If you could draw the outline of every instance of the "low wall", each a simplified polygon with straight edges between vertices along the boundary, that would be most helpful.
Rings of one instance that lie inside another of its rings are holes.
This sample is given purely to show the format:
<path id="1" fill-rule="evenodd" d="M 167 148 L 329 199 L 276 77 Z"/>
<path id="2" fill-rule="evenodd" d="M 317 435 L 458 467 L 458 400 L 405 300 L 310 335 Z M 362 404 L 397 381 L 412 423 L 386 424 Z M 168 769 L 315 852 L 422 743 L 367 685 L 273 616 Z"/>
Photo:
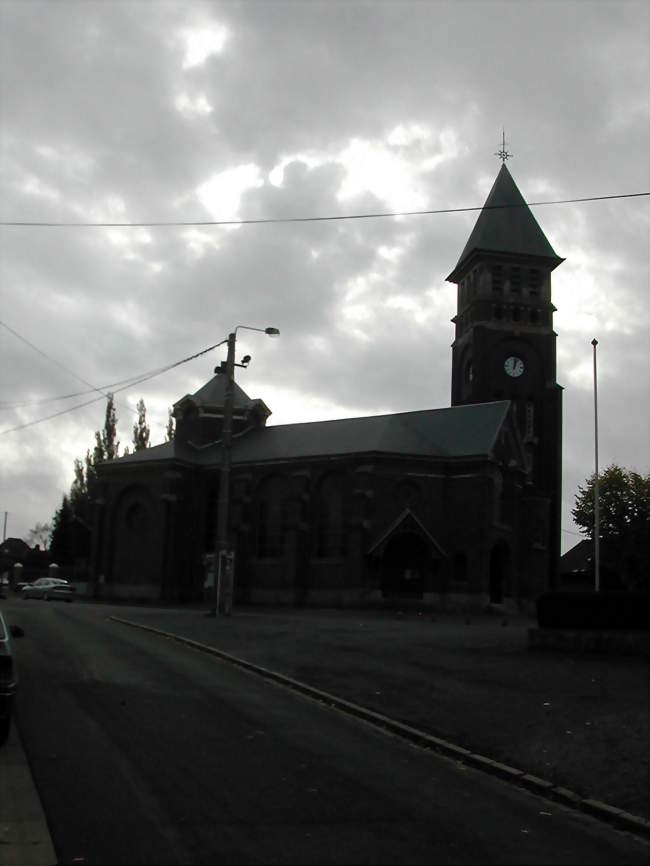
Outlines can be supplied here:
<path id="1" fill-rule="evenodd" d="M 159 601 L 161 597 L 161 587 L 157 584 L 130 584 L 110 583 L 106 582 L 97 584 L 95 597 L 100 599 L 107 600 L 113 599 L 120 600 L 145 601 Z"/>
<path id="2" fill-rule="evenodd" d="M 646 657 L 650 656 L 650 636 L 647 632 L 611 630 L 579 630 L 530 628 L 528 632 L 528 649 L 578 653 L 593 653 L 642 656 Z"/>

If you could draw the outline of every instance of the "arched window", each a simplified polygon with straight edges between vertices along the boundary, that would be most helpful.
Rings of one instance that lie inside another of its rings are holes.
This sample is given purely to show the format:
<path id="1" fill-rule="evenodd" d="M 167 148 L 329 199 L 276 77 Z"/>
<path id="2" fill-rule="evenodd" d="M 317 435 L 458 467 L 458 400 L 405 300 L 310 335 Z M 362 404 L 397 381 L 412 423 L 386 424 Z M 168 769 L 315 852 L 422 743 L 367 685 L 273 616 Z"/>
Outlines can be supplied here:
<path id="1" fill-rule="evenodd" d="M 317 490 L 316 505 L 315 552 L 317 557 L 327 558 L 343 556 L 344 550 L 344 492 L 345 476 L 340 473 L 326 475 L 320 483 Z"/>
<path id="2" fill-rule="evenodd" d="M 257 553 L 259 557 L 270 558 L 276 558 L 282 556 L 284 545 L 284 518 L 285 514 L 284 495 L 285 486 L 283 477 L 273 476 L 264 480 L 258 489 L 257 502 Z"/>
<path id="3" fill-rule="evenodd" d="M 454 554 L 452 561 L 452 580 L 456 583 L 465 583 L 467 580 L 467 555 L 464 553 L 458 552 Z"/>
<path id="4" fill-rule="evenodd" d="M 160 527 L 150 493 L 146 488 L 137 486 L 127 489 L 118 501 L 115 512 L 115 539 L 112 551 L 111 579 L 115 582 L 136 585 L 144 584 L 153 582 L 156 568 L 154 552 L 160 544 Z"/>

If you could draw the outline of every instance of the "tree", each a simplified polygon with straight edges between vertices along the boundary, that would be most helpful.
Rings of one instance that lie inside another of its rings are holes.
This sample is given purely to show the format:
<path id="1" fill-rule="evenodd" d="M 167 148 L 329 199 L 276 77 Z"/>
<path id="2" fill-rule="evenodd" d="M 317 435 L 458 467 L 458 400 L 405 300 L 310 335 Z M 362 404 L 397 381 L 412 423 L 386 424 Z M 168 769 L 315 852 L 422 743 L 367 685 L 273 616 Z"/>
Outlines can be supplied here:
<path id="1" fill-rule="evenodd" d="M 75 457 L 74 464 L 74 479 L 70 488 L 69 503 L 74 507 L 80 502 L 86 499 L 88 494 L 86 475 L 82 461 Z M 89 451 L 87 455 L 87 461 L 89 456 Z"/>
<path id="2" fill-rule="evenodd" d="M 96 480 L 96 456 L 97 458 L 96 449 L 92 454 L 88 448 L 85 457 L 85 495 L 86 499 L 89 499 L 90 491 Z"/>
<path id="3" fill-rule="evenodd" d="M 47 549 L 51 530 L 51 525 L 48 523 L 39 523 L 37 522 L 33 528 L 28 531 L 26 541 L 32 547 L 37 545 L 42 549 Z"/>
<path id="4" fill-rule="evenodd" d="M 95 444 L 92 454 L 88 449 L 85 459 L 85 484 L 87 495 L 89 498 L 97 475 L 96 469 L 99 464 L 108 460 L 113 460 L 118 456 L 119 444 L 117 437 L 117 417 L 114 402 L 113 393 L 108 393 L 103 430 L 95 432 Z"/>
<path id="5" fill-rule="evenodd" d="M 64 495 L 61 506 L 55 513 L 52 523 L 52 529 L 50 541 L 50 550 L 54 560 L 59 564 L 67 564 L 72 561 L 74 544 L 73 539 L 73 525 L 74 513 L 68 496 Z"/>
<path id="6" fill-rule="evenodd" d="M 166 441 L 172 441 L 175 436 L 175 421 L 172 408 L 168 408 L 168 422 L 166 428 Z"/>
<path id="7" fill-rule="evenodd" d="M 74 478 L 68 495 L 63 497 L 62 505 L 55 513 L 52 521 L 51 538 L 51 549 L 57 559 L 67 564 L 72 563 L 76 559 L 87 558 L 90 554 L 93 519 L 93 489 L 97 479 L 97 468 L 100 463 L 118 458 L 119 443 L 117 436 L 117 418 L 113 396 L 110 392 L 107 396 L 104 426 L 102 430 L 95 432 L 95 444 L 92 452 L 88 449 L 83 461 L 77 457 L 74 461 Z M 50 524 L 37 524 L 27 537 L 30 544 L 39 543 L 46 546 L 50 530 Z M 144 413 L 144 402 L 140 402 Z"/>
<path id="8" fill-rule="evenodd" d="M 146 421 L 146 408 L 143 398 L 137 403 L 138 418 L 133 427 L 133 440 L 134 452 L 143 450 L 149 447 L 150 429 Z"/>
<path id="9" fill-rule="evenodd" d="M 599 474 L 599 537 L 602 563 L 606 571 L 614 574 L 622 585 L 629 588 L 646 589 L 650 586 L 648 571 L 650 559 L 650 474 L 643 475 L 613 464 Z M 572 514 L 575 521 L 583 533 L 593 540 L 595 515 L 594 498 L 595 473 L 578 489 Z"/>
<path id="10" fill-rule="evenodd" d="M 86 454 L 84 464 L 78 457 L 74 462 L 74 478 L 67 498 L 70 509 L 72 549 L 77 556 L 88 555 L 90 548 L 89 533 L 93 520 L 91 496 L 90 491 L 96 480 L 96 472 L 92 456 L 89 449 Z"/>
<path id="11" fill-rule="evenodd" d="M 95 446 L 93 456 L 93 463 L 95 467 L 101 462 L 117 458 L 119 450 L 119 441 L 117 438 L 117 417 L 114 402 L 113 393 L 107 394 L 107 401 L 104 426 L 101 432 L 96 430 L 95 437 Z"/>

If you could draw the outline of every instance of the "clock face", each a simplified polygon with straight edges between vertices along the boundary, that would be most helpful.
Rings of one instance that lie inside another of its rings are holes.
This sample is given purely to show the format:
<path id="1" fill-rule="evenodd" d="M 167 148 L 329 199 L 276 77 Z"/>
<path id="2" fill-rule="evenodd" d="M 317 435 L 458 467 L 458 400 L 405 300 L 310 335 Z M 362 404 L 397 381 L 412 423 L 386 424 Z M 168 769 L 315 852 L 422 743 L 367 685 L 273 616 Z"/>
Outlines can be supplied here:
<path id="1" fill-rule="evenodd" d="M 504 363 L 504 369 L 507 375 L 514 378 L 520 377 L 524 371 L 524 363 L 518 356 L 509 356 Z"/>

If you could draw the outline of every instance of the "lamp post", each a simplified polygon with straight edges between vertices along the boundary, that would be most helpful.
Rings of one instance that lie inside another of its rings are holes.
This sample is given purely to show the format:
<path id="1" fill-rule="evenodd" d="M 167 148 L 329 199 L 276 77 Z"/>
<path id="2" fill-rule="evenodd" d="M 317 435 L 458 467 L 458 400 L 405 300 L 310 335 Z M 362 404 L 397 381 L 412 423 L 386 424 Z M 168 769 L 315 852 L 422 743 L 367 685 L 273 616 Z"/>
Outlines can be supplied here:
<path id="1" fill-rule="evenodd" d="M 593 352 L 594 405 L 595 462 L 594 499 L 594 565 L 595 591 L 599 593 L 600 585 L 600 562 L 599 539 L 600 524 L 599 515 L 599 468 L 598 445 L 598 415 L 597 392 L 597 348 L 598 342 L 595 338 L 592 340 Z"/>
<path id="2" fill-rule="evenodd" d="M 244 329 L 262 332 L 270 336 L 279 336 L 280 330 L 274 327 L 258 328 L 239 324 L 229 335 L 227 341 L 227 358 L 226 363 L 214 371 L 223 373 L 226 377 L 223 412 L 222 446 L 217 513 L 215 548 L 217 555 L 214 589 L 215 615 L 230 615 L 232 611 L 232 603 L 234 588 L 234 555 L 230 549 L 228 528 L 229 520 L 229 502 L 232 438 L 232 423 L 234 396 L 234 366 L 247 367 L 251 356 L 246 356 L 240 364 L 235 364 L 235 353 L 237 330 Z"/>

